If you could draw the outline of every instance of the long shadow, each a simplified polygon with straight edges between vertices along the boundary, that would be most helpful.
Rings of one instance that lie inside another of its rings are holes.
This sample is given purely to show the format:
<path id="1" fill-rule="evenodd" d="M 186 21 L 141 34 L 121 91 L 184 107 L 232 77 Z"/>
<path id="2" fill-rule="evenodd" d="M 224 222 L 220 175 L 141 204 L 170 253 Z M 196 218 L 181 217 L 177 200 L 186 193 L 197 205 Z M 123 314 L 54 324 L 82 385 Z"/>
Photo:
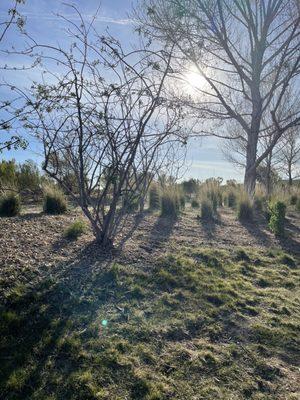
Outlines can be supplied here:
<path id="1" fill-rule="evenodd" d="M 222 225 L 222 222 L 219 215 L 212 219 L 207 219 L 199 217 L 197 217 L 197 218 L 201 225 L 201 227 L 207 240 L 215 240 L 216 238 L 216 226 L 218 225 Z"/>
<path id="2" fill-rule="evenodd" d="M 248 231 L 250 235 L 260 242 L 261 245 L 268 246 L 272 246 L 272 242 L 270 238 L 262 229 L 267 227 L 267 223 L 264 217 L 258 217 L 251 221 L 245 221 L 241 220 L 240 222 L 243 227 Z"/>
<path id="3" fill-rule="evenodd" d="M 24 214 L 22 214 L 16 217 L 13 218 L 15 218 L 22 221 L 30 220 L 40 218 L 46 215 L 41 211 L 37 212 L 32 212 Z"/>
<path id="4" fill-rule="evenodd" d="M 173 217 L 167 217 L 159 216 L 152 227 L 147 238 L 145 238 L 145 244 L 140 247 L 145 250 L 149 253 L 152 253 L 157 248 L 164 248 L 168 241 L 171 235 L 175 225 L 179 218 Z"/>
<path id="5" fill-rule="evenodd" d="M 270 238 L 263 230 L 263 228 L 267 229 L 267 221 L 262 217 L 254 220 L 250 222 L 246 221 L 241 221 L 241 223 L 247 230 L 252 236 L 259 240 L 261 244 L 267 247 L 272 245 L 273 247 L 274 243 Z M 291 252 L 294 254 L 300 254 L 299 242 L 295 241 L 292 236 L 288 234 L 288 231 L 292 231 L 294 233 L 298 234 L 300 231 L 300 229 L 293 224 L 292 225 L 288 219 L 286 222 L 286 228 L 287 233 L 285 237 L 278 238 L 279 243 L 282 249 L 286 251 Z"/>
<path id="6" fill-rule="evenodd" d="M 299 237 L 300 233 L 300 228 L 293 224 L 287 219 L 285 223 L 285 236 L 283 237 L 279 237 L 278 239 L 282 248 L 286 251 L 292 253 L 296 255 L 300 255 L 300 246 L 299 241 L 295 240 L 293 236 L 296 235 Z"/>
<path id="7" fill-rule="evenodd" d="M 139 212 L 136 214 L 135 215 L 132 223 L 129 229 L 122 238 L 119 242 L 116 248 L 117 248 L 118 251 L 122 251 L 123 248 L 126 242 L 131 238 L 143 219 L 148 212 L 146 211 L 142 211 L 144 212 Z"/>
<path id="8" fill-rule="evenodd" d="M 286 225 L 287 230 L 291 231 L 293 234 L 300 235 L 300 226 L 296 226 L 295 223 L 294 225 L 288 217 L 285 222 L 285 227 Z"/>
<path id="9" fill-rule="evenodd" d="M 56 353 L 61 351 L 60 357 L 68 362 L 68 356 L 65 349 L 57 349 L 58 340 L 66 333 L 79 328 L 84 329 L 92 323 L 97 316 L 97 310 L 110 298 L 114 283 L 107 272 L 114 255 L 103 251 L 96 244 L 92 243 L 84 248 L 80 255 L 76 257 L 67 264 L 57 265 L 49 277 L 33 285 L 23 294 L 16 293 L 7 297 L 0 308 L 0 333 L 1 337 L 0 350 L 0 399 L 31 399 L 34 391 L 41 381 L 44 367 L 55 349 Z M 21 370 L 30 371 L 30 375 L 26 377 L 22 390 L 14 392 L 7 385 L 8 379 Z M 74 369 L 78 368 L 70 358 L 69 362 Z M 91 337 L 96 333 L 90 332 Z"/>

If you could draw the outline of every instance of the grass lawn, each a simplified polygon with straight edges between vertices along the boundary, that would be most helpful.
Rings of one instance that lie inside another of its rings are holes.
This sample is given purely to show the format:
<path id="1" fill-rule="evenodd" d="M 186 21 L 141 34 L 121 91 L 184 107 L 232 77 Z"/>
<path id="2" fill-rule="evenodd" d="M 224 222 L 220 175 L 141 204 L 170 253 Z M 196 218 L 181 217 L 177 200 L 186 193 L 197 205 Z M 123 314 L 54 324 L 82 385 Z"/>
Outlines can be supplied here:
<path id="1" fill-rule="evenodd" d="M 300 398 L 300 278 L 299 259 L 277 249 L 236 247 L 221 250 L 186 245 L 171 254 L 165 253 L 149 262 L 118 263 L 113 260 L 104 260 L 93 263 L 73 262 L 59 272 L 42 279 L 8 288 L 0 309 L 0 398 L 5 400 L 108 399 L 112 400 L 139 399 L 151 400 L 168 399 L 237 399 L 278 399 L 295 400 Z"/>

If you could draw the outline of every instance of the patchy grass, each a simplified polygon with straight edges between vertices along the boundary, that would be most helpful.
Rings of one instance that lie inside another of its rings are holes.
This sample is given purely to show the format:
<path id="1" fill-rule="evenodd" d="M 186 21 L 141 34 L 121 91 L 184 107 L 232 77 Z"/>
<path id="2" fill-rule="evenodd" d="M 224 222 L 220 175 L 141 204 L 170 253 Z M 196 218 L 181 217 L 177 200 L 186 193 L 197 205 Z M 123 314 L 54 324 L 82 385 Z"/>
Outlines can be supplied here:
<path id="1" fill-rule="evenodd" d="M 278 250 L 265 251 L 252 248 L 237 248 L 230 251 L 210 248 L 185 248 L 177 254 L 166 254 L 149 265 L 111 263 L 73 264 L 61 273 L 34 285 L 18 286 L 7 292 L 0 308 L 0 397 L 8 400 L 17 399 L 110 399 L 115 400 L 128 399 L 151 400 L 174 399 L 254 399 L 299 399 L 299 355 L 300 341 L 299 260 Z"/>

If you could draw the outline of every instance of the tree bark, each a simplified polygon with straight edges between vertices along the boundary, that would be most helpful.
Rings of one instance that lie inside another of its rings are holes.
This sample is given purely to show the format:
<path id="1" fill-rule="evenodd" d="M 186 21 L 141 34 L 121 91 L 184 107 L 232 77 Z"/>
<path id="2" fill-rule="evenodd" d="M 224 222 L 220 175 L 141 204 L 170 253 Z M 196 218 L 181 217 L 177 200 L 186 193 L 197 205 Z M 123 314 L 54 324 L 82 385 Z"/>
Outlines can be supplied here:
<path id="1" fill-rule="evenodd" d="M 258 133 L 252 131 L 248 136 L 248 140 L 246 152 L 246 165 L 244 179 L 244 187 L 250 199 L 253 199 L 254 197 L 256 182 L 256 159 L 257 147 Z"/>
<path id="2" fill-rule="evenodd" d="M 293 184 L 292 172 L 292 168 L 290 164 L 289 163 L 288 170 L 288 180 L 289 186 L 290 188 Z"/>

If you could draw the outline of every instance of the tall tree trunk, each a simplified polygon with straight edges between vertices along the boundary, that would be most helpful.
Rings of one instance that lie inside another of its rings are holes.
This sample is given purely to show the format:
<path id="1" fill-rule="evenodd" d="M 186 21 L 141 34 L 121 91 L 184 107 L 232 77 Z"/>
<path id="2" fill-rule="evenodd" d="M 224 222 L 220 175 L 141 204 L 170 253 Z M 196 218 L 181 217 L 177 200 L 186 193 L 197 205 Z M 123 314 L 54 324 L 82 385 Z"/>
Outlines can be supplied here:
<path id="1" fill-rule="evenodd" d="M 293 183 L 292 174 L 292 166 L 290 162 L 288 165 L 288 181 L 290 189 Z"/>
<path id="2" fill-rule="evenodd" d="M 267 168 L 266 185 L 267 197 L 269 198 L 271 194 L 272 190 L 271 173 L 272 155 L 272 150 L 267 157 Z"/>
<path id="3" fill-rule="evenodd" d="M 246 158 L 246 166 L 244 178 L 244 187 L 250 199 L 253 199 L 254 197 L 255 188 L 256 184 L 256 163 L 257 141 L 257 135 L 252 135 L 250 134 L 248 138 Z"/>

